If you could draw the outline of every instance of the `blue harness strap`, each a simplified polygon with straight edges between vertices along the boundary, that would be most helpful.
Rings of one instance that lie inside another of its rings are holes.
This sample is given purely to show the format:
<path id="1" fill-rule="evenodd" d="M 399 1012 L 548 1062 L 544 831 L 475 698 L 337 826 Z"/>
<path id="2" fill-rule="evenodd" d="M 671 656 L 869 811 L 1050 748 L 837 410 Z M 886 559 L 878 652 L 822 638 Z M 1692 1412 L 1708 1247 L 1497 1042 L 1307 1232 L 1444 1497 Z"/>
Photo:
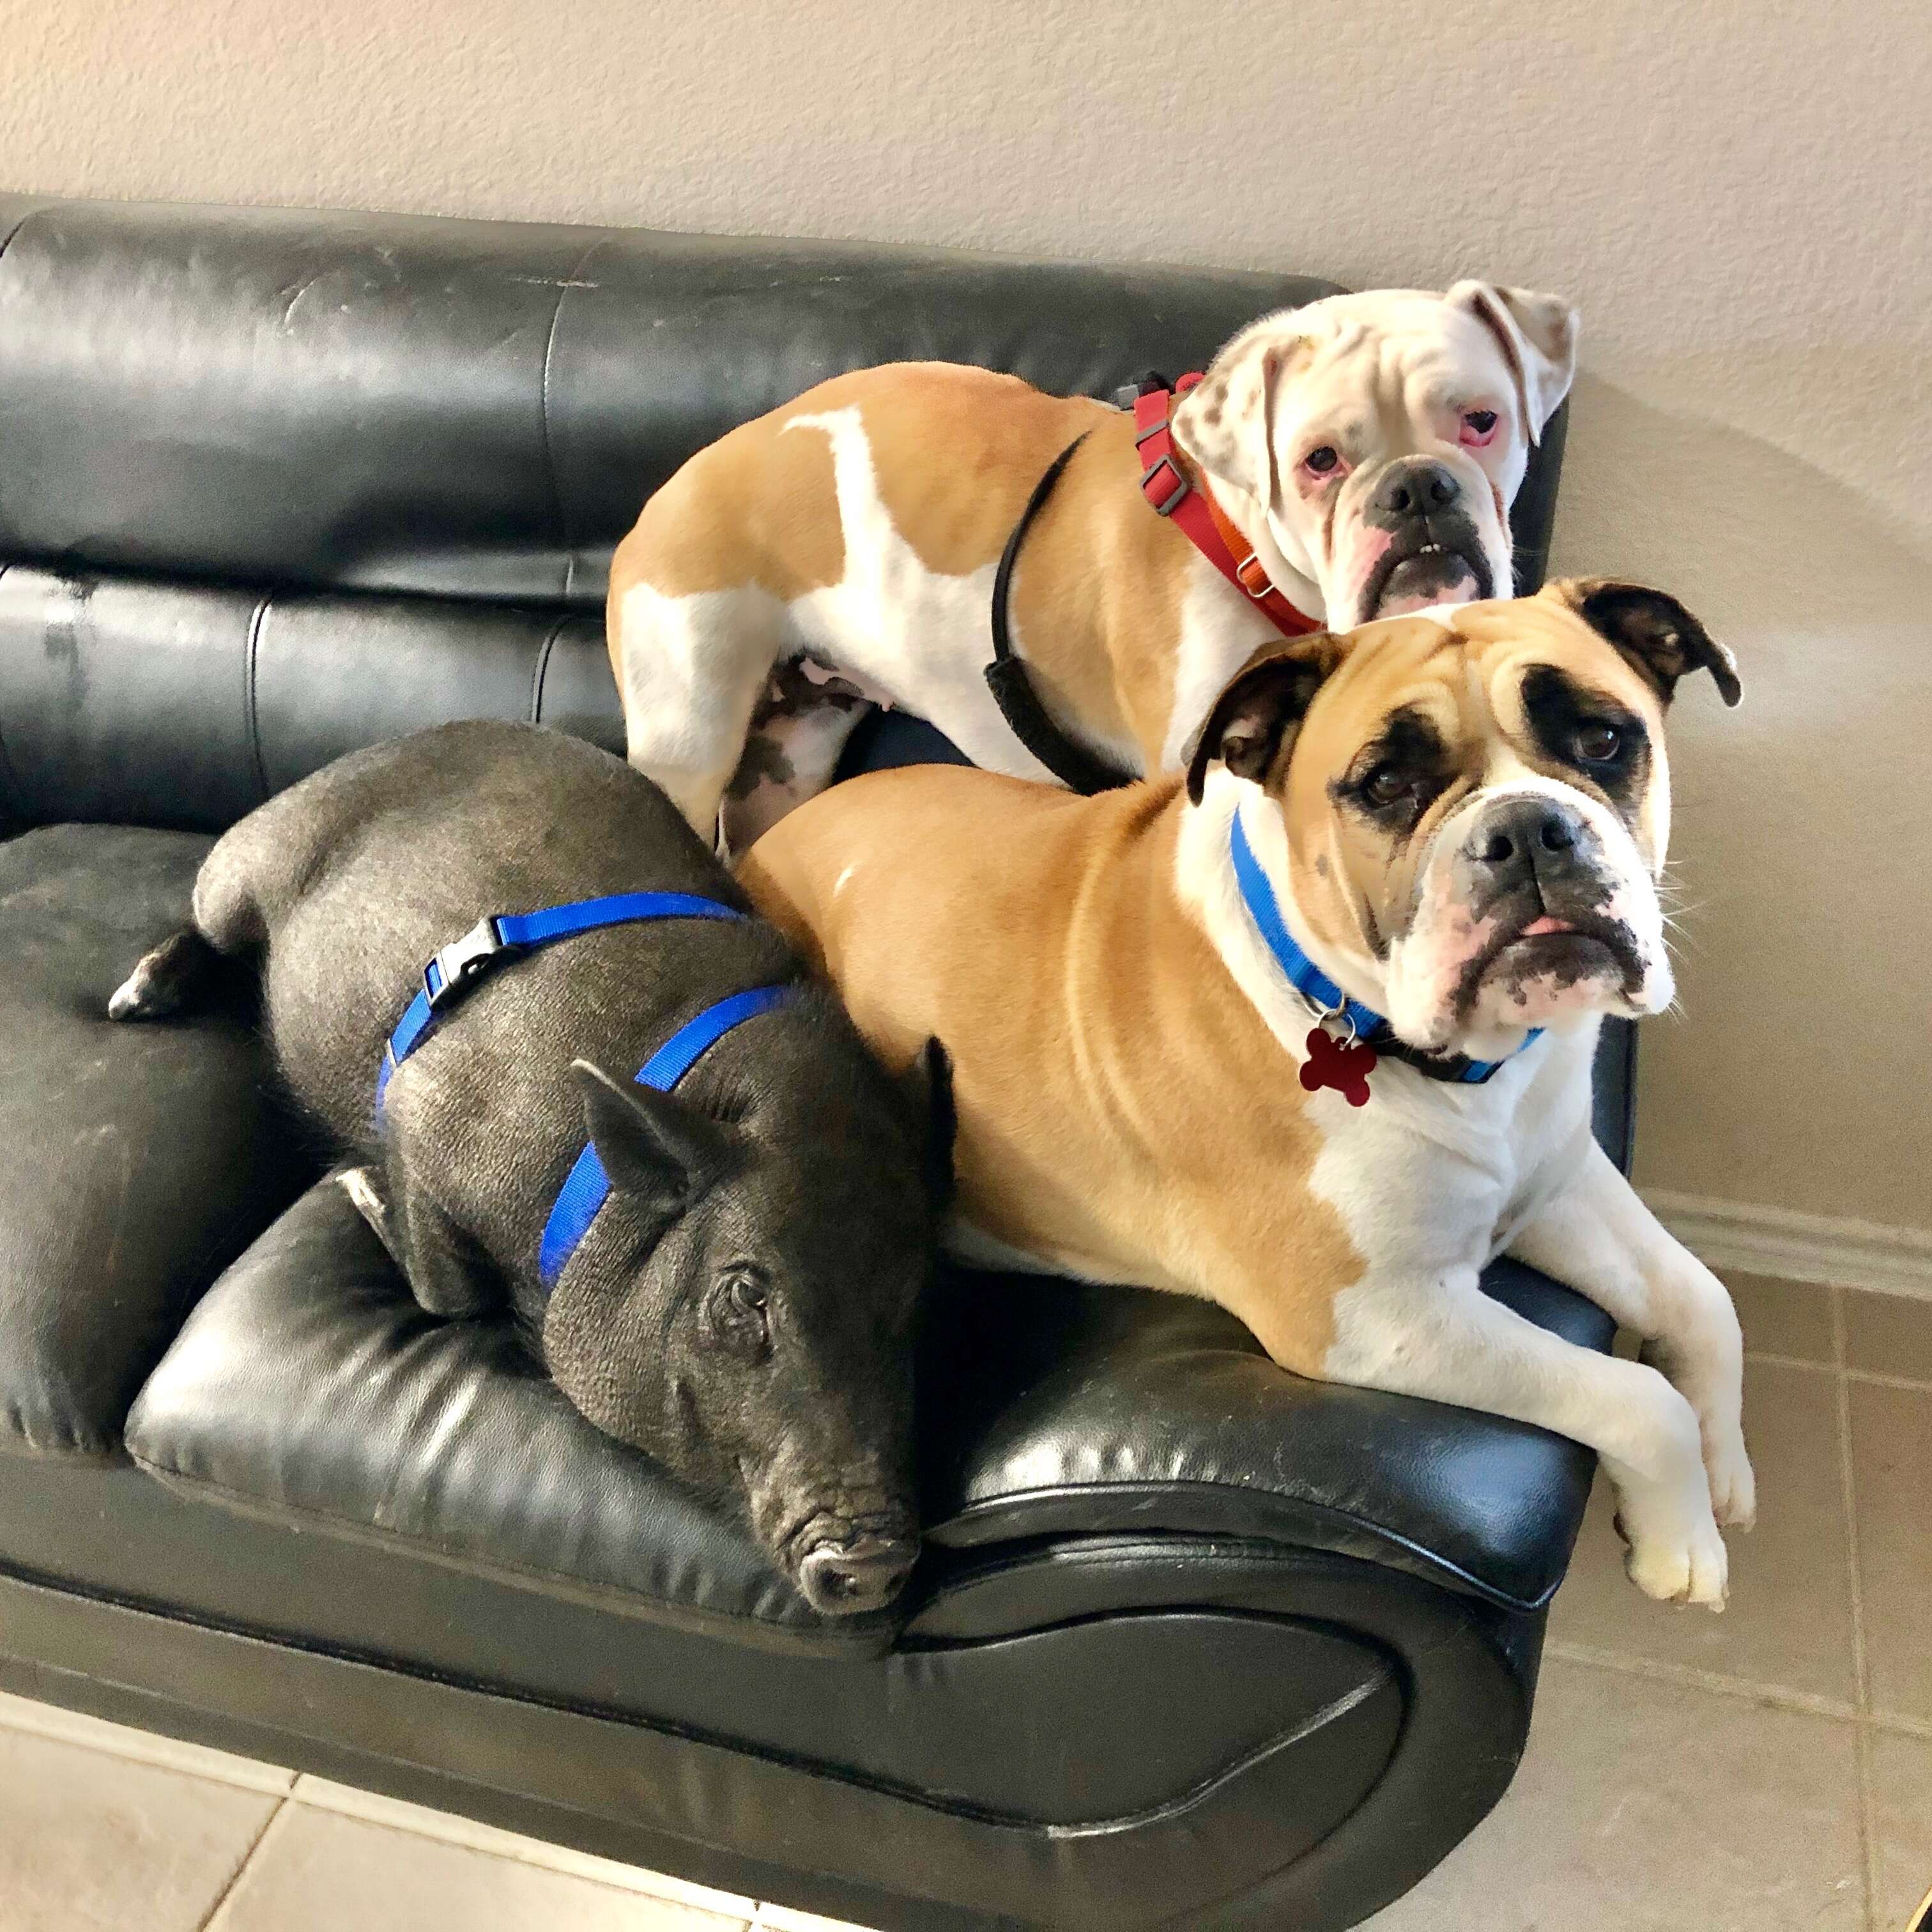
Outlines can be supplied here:
<path id="1" fill-rule="evenodd" d="M 452 1006 L 506 958 L 582 932 L 618 925 L 677 917 L 738 920 L 746 915 L 721 902 L 698 896 L 674 892 L 640 892 L 602 896 L 523 914 L 487 916 L 462 938 L 439 950 L 424 967 L 422 987 L 411 1000 L 388 1042 L 377 1074 L 375 1103 L 380 1114 L 389 1081 L 398 1066 L 429 1036 Z"/>
<path id="2" fill-rule="evenodd" d="M 424 968 L 422 986 L 412 998 L 387 1042 L 376 1081 L 376 1108 L 380 1117 L 390 1079 L 397 1069 L 482 977 L 508 960 L 577 934 L 622 924 L 680 918 L 737 920 L 748 915 L 718 901 L 673 892 L 612 895 L 519 914 L 487 916 L 461 938 L 440 950 Z M 737 1025 L 791 997 L 794 987 L 774 984 L 732 994 L 708 1007 L 680 1028 L 634 1077 L 637 1082 L 665 1092 L 674 1088 L 707 1049 Z M 550 1289 L 611 1190 L 610 1180 L 592 1145 L 580 1151 L 553 1206 L 540 1240 L 538 1271 L 545 1291 Z"/>
<path id="3" fill-rule="evenodd" d="M 664 1092 L 674 1089 L 700 1058 L 717 1041 L 743 1022 L 774 1007 L 791 996 L 795 989 L 789 985 L 771 985 L 733 994 L 705 1010 L 686 1024 L 650 1058 L 634 1077 L 634 1083 Z M 545 1291 L 550 1290 L 611 1191 L 611 1182 L 593 1144 L 586 1144 L 573 1165 L 548 1215 L 539 1245 L 538 1274 Z"/>
<path id="4" fill-rule="evenodd" d="M 1400 1058 L 1430 1077 L 1459 1084 L 1486 1082 L 1506 1062 L 1474 1060 L 1462 1056 L 1429 1054 L 1401 1041 L 1385 1018 L 1358 1001 L 1347 998 L 1338 985 L 1320 970 L 1288 932 L 1270 881 L 1251 848 L 1238 806 L 1230 820 L 1230 854 L 1241 898 L 1270 953 L 1292 986 L 1323 1013 L 1350 1022 L 1356 1035 L 1382 1054 Z M 1529 1030 L 1517 1053 L 1539 1038 L 1540 1029 Z"/>

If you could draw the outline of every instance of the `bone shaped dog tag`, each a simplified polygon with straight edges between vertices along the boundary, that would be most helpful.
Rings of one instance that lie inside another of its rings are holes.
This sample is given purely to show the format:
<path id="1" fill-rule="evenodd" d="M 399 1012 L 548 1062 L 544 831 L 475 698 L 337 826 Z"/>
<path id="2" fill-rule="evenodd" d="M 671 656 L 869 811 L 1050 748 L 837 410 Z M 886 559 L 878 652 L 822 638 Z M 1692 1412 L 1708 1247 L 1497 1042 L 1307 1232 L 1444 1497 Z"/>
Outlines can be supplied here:
<path id="1" fill-rule="evenodd" d="M 1370 1099 L 1369 1076 L 1378 1064 L 1378 1056 L 1372 1048 L 1359 1041 L 1337 1040 L 1318 1024 L 1308 1034 L 1306 1044 L 1308 1057 L 1299 1071 L 1301 1085 L 1311 1094 L 1329 1088 L 1340 1092 L 1352 1106 L 1362 1107 Z"/>

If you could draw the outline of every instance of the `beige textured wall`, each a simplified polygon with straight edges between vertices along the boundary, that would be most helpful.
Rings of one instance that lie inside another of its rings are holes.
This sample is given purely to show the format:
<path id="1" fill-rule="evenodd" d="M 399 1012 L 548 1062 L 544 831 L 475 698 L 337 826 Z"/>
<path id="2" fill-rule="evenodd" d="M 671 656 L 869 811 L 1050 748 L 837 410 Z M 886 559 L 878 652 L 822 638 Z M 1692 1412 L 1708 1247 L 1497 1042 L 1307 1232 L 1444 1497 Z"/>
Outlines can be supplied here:
<path id="1" fill-rule="evenodd" d="M 1932 16 L 1922 0 L 1710 0 L 1702 6 L 1553 0 L 1417 8 L 1408 0 L 1202 0 L 1163 11 L 1126 0 L 718 0 L 668 8 L 638 0 L 10 0 L 0 32 L 0 185 L 80 194 L 328 205 L 952 243 L 1039 253 L 1305 268 L 1365 286 L 1482 274 L 1570 292 L 1587 322 L 1559 535 L 1558 567 L 1643 576 L 1678 591 L 1737 648 L 1748 697 L 1730 715 L 1701 680 L 1678 705 L 1679 870 L 1685 893 L 1682 1015 L 1646 1029 L 1642 1174 L 1652 1185 L 1741 1202 L 1932 1228 L 1932 641 L 1920 598 L 1932 554 Z"/>

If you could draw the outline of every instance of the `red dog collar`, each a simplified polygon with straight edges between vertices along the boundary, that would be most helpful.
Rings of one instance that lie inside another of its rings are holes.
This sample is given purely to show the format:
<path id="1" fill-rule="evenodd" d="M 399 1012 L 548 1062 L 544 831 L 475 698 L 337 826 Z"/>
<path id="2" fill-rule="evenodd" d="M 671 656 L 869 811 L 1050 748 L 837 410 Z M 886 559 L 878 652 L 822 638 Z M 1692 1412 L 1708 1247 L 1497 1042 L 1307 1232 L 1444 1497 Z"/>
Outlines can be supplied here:
<path id="1" fill-rule="evenodd" d="M 1198 490 L 1190 483 L 1174 451 L 1170 428 L 1171 403 L 1202 382 L 1201 371 L 1184 375 L 1170 389 L 1162 380 L 1150 376 L 1141 385 L 1135 400 L 1136 444 L 1144 465 L 1141 490 L 1153 509 L 1177 525 L 1220 573 L 1242 591 L 1285 637 L 1299 637 L 1320 632 L 1324 626 L 1298 609 L 1272 582 L 1258 559 L 1203 483 Z"/>

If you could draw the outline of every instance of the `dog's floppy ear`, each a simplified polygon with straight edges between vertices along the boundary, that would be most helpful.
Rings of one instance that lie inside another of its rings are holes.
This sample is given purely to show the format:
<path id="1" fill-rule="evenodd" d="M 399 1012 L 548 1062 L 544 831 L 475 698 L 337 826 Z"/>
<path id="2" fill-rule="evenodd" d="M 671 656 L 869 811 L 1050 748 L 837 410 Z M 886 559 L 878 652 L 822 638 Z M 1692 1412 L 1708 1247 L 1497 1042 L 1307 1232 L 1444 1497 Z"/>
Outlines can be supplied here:
<path id="1" fill-rule="evenodd" d="M 1543 594 L 1568 605 L 1616 648 L 1657 689 L 1664 704 L 1669 704 L 1678 679 L 1700 668 L 1710 671 L 1727 706 L 1737 706 L 1742 694 L 1734 656 L 1678 600 L 1662 592 L 1630 583 L 1604 579 L 1562 580 L 1547 586 Z"/>
<path id="2" fill-rule="evenodd" d="M 1580 319 L 1576 308 L 1558 297 L 1474 280 L 1463 280 L 1450 287 L 1444 298 L 1448 303 L 1471 312 L 1495 334 L 1515 380 L 1526 434 L 1533 445 L 1568 393 L 1574 378 Z"/>
<path id="3" fill-rule="evenodd" d="M 1282 376 L 1312 352 L 1310 339 L 1295 332 L 1290 310 L 1262 318 L 1240 332 L 1213 358 L 1201 382 L 1174 407 L 1172 421 L 1173 439 L 1181 450 L 1216 481 L 1245 491 L 1266 508 L 1276 502 L 1280 483 L 1271 436 L 1276 398 Z"/>
<path id="4" fill-rule="evenodd" d="M 1218 759 L 1238 776 L 1261 782 L 1293 740 L 1318 689 L 1347 652 L 1347 641 L 1324 632 L 1298 639 L 1285 647 L 1270 646 L 1251 658 L 1216 698 L 1190 753 L 1186 786 L 1191 802 L 1201 802 L 1208 767 Z"/>

